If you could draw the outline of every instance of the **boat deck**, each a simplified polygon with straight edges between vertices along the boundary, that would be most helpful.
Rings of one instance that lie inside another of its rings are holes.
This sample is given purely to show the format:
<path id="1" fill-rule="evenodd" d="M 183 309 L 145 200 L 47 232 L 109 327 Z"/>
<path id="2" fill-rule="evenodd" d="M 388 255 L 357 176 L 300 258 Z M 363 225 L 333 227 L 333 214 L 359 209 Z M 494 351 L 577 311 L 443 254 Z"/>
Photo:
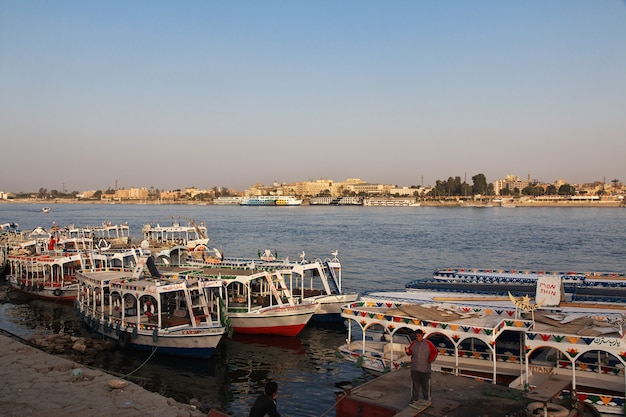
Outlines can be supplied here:
<path id="1" fill-rule="evenodd" d="M 336 415 L 344 417 L 369 416 L 392 416 L 417 415 L 421 417 L 474 417 L 478 415 L 493 415 L 493 410 L 498 410 L 499 415 L 514 415 L 523 409 L 527 400 L 523 399 L 521 391 L 515 390 L 483 381 L 436 372 L 432 373 L 432 405 L 422 401 L 414 403 L 418 408 L 412 407 L 410 402 L 411 388 L 410 369 L 401 369 L 383 375 L 354 388 L 348 390 L 337 397 Z"/>

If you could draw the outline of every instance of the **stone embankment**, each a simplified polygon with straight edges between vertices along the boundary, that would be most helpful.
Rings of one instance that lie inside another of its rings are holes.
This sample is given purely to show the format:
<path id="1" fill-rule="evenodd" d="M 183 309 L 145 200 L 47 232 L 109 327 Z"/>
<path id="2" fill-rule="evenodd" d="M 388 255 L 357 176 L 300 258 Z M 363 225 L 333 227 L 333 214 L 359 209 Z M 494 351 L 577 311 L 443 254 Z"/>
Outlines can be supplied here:
<path id="1" fill-rule="evenodd" d="M 192 405 L 179 403 L 174 400 L 148 391 L 133 383 L 116 378 L 101 371 L 87 368 L 69 359 L 47 353 L 0 333 L 0 415 L 7 417 L 137 417 L 141 416 L 168 417 L 199 417 L 208 415 Z M 83 353 L 107 347 L 90 345 L 90 341 L 73 338 L 58 337 L 33 340 L 42 344 L 47 350 L 67 351 L 69 344 L 71 350 Z"/>

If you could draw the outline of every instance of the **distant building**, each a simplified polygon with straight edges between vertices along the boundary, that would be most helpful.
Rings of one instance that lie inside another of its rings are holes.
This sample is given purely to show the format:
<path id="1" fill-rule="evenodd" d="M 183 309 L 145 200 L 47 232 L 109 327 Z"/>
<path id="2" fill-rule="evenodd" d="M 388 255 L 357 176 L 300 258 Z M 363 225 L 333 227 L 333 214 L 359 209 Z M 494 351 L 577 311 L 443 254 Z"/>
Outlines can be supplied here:
<path id="1" fill-rule="evenodd" d="M 334 196 L 336 192 L 337 187 L 333 181 L 334 180 L 322 179 L 318 179 L 320 180 L 300 182 L 295 183 L 295 194 L 299 196 L 316 196 L 322 193 L 327 192 L 332 196 Z"/>
<path id="2" fill-rule="evenodd" d="M 141 188 L 119 189 L 115 191 L 114 199 L 121 200 L 138 200 L 147 199 L 149 193 L 147 188 L 143 187 Z"/>
<path id="3" fill-rule="evenodd" d="M 508 189 L 512 194 L 516 188 L 520 191 L 527 187 L 531 184 L 530 180 L 525 181 L 516 176 L 512 175 L 508 175 L 502 180 L 496 180 L 493 182 L 495 195 L 501 195 L 502 190 Z"/>
<path id="4" fill-rule="evenodd" d="M 90 190 L 88 191 L 84 191 L 76 196 L 79 199 L 90 199 L 94 198 L 95 193 L 96 195 L 97 190 Z"/>

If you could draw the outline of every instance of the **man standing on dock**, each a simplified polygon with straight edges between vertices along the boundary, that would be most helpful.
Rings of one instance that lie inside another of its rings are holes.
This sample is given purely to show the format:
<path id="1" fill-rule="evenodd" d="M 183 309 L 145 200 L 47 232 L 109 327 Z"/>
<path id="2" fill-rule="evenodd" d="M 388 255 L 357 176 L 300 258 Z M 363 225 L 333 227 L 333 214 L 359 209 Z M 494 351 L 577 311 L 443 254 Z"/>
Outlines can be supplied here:
<path id="1" fill-rule="evenodd" d="M 437 357 L 438 351 L 431 341 L 424 339 L 424 333 L 420 328 L 415 331 L 416 338 L 406 349 L 406 353 L 411 356 L 411 369 L 412 389 L 411 402 L 418 401 L 420 386 L 424 400 L 431 400 L 431 391 L 430 387 L 431 377 L 431 364 Z"/>

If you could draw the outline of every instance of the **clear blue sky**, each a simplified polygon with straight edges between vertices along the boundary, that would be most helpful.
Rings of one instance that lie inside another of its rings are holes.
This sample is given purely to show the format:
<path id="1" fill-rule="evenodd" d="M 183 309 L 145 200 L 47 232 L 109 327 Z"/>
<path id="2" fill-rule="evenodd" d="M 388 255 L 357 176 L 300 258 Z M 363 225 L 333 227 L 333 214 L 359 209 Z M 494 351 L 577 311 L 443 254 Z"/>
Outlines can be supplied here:
<path id="1" fill-rule="evenodd" d="M 290 182 L 328 178 L 338 181 L 350 178 L 401 185 L 435 184 L 435 180 L 484 174 L 490 182 L 510 174 L 551 182 L 561 178 L 573 183 L 618 179 L 626 183 L 626 3 L 622 0 L 428 1 L 424 0 L 386 1 L 235 1 L 74 1 L 0 0 L 0 191 L 77 190 L 140 187 L 167 189 L 222 186 L 242 190 L 254 183 Z"/>

